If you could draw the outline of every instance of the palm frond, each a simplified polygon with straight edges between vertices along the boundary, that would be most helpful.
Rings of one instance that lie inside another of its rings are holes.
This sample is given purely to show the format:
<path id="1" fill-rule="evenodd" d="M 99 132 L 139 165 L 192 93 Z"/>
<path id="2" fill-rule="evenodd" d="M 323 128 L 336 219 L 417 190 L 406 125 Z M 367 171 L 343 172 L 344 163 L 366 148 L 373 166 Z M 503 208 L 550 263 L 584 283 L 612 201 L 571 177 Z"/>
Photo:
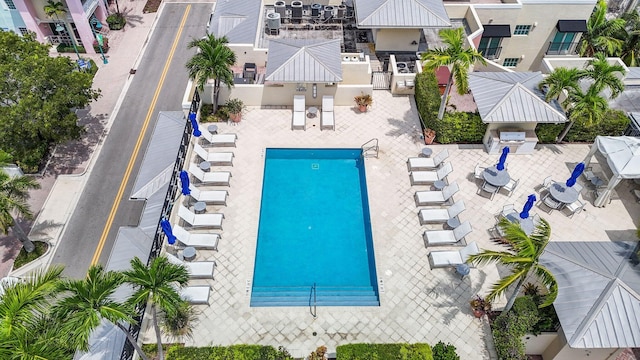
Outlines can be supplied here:
<path id="1" fill-rule="evenodd" d="M 491 286 L 491 290 L 487 297 L 487 299 L 491 301 L 505 293 L 508 289 L 510 287 L 515 284 L 521 279 L 527 276 L 528 273 L 528 269 L 518 269 L 507 276 L 502 278 Z"/>

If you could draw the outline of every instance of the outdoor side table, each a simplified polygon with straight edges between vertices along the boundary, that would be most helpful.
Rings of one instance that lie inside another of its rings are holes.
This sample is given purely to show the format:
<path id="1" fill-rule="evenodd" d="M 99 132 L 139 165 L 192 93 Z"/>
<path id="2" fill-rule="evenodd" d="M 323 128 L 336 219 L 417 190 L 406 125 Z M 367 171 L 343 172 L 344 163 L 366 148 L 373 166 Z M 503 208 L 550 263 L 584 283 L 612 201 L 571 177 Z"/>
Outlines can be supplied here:
<path id="1" fill-rule="evenodd" d="M 446 185 L 446 183 L 445 182 L 441 180 L 438 180 L 434 182 L 433 185 L 434 186 L 436 190 L 442 190 Z"/>
<path id="2" fill-rule="evenodd" d="M 184 260 L 189 261 L 191 261 L 195 259 L 196 255 L 196 249 L 193 247 L 185 247 L 183 250 L 183 256 Z"/>
<path id="3" fill-rule="evenodd" d="M 432 155 L 433 151 L 431 148 L 426 147 L 422 149 L 421 154 L 425 157 L 430 157 Z"/>
<path id="4" fill-rule="evenodd" d="M 456 273 L 460 275 L 461 279 L 462 279 L 470 273 L 470 268 L 467 264 L 463 263 L 462 264 L 458 264 L 455 266 L 456 272 Z"/>
<path id="5" fill-rule="evenodd" d="M 210 133 L 213 134 L 217 134 L 218 129 L 217 125 L 209 125 L 207 128 Z"/>
<path id="6" fill-rule="evenodd" d="M 199 165 L 200 169 L 206 172 L 210 171 L 211 163 L 207 161 L 202 161 Z"/>
<path id="7" fill-rule="evenodd" d="M 459 226 L 460 226 L 460 222 L 458 218 L 455 217 L 453 218 L 448 219 L 446 223 L 449 228 L 454 229 Z"/>
<path id="8" fill-rule="evenodd" d="M 492 185 L 498 187 L 502 187 L 508 184 L 510 180 L 510 176 L 506 170 L 499 171 L 495 165 L 494 166 L 488 167 L 482 172 L 483 179 Z"/>
<path id="9" fill-rule="evenodd" d="M 317 111 L 319 110 L 315 107 L 309 107 L 308 112 L 309 117 L 311 118 L 315 118 L 317 115 Z"/>
<path id="10" fill-rule="evenodd" d="M 206 203 L 201 201 L 197 201 L 193 206 L 195 214 L 196 213 L 204 213 L 206 210 Z"/>

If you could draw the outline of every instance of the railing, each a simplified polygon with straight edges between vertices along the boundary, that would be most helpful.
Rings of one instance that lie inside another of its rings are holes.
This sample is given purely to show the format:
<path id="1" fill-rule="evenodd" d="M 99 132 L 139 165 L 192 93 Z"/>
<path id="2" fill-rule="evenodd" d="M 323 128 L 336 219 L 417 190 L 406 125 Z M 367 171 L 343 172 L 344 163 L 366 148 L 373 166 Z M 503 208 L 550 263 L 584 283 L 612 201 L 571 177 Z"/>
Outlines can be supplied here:
<path id="1" fill-rule="evenodd" d="M 309 300 L 310 314 L 313 316 L 314 320 L 317 316 L 317 310 L 316 283 L 314 283 L 312 287 L 311 287 Z"/>
<path id="2" fill-rule="evenodd" d="M 577 55 L 578 42 L 550 42 L 547 50 L 545 55 Z"/>
<path id="3" fill-rule="evenodd" d="M 483 49 L 479 49 L 479 51 L 483 56 L 485 58 L 489 60 L 494 60 L 499 58 L 501 53 L 502 47 L 500 46 L 498 47 L 488 47 Z"/>
<path id="4" fill-rule="evenodd" d="M 378 140 L 377 138 L 373 138 L 365 143 L 361 146 L 362 152 L 362 156 L 365 157 L 370 157 L 368 153 L 370 150 L 375 152 L 375 158 L 378 158 L 379 147 L 378 144 Z"/>
<path id="5" fill-rule="evenodd" d="M 167 193 L 166 193 L 160 218 L 158 222 L 147 265 L 160 254 L 164 237 L 164 233 L 161 228 L 160 221 L 170 215 L 174 200 L 179 187 L 178 183 L 179 173 L 183 168 L 192 130 L 191 123 L 185 120 L 185 126 L 181 142 L 175 162 L 172 176 Z M 129 332 L 136 341 L 140 332 L 146 305 L 142 305 L 135 308 L 136 315 L 134 317 L 135 323 L 129 326 Z M 129 341 L 125 341 L 124 347 L 119 360 L 129 360 L 133 358 L 134 353 L 134 349 Z M 200 101 L 199 95 L 196 90 L 192 102 L 192 109 L 198 109 Z"/>

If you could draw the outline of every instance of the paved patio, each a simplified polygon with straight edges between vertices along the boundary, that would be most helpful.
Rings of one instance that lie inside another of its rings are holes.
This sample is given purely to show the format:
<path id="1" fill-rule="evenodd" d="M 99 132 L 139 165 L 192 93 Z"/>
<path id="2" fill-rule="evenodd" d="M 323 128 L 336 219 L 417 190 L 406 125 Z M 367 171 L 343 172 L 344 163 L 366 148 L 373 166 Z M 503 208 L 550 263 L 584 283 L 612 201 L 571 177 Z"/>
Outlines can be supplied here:
<path id="1" fill-rule="evenodd" d="M 475 294 L 485 294 L 486 290 L 498 277 L 498 269 L 493 265 L 472 269 L 470 276 L 461 281 L 451 269 L 429 269 L 425 245 L 420 234 L 426 229 L 437 226 L 420 226 L 413 196 L 416 190 L 425 190 L 427 186 L 410 186 L 406 158 L 418 155 L 423 147 L 415 105 L 409 96 L 396 97 L 385 91 L 376 91 L 374 95 L 374 105 L 365 115 L 350 107 L 335 107 L 336 131 L 319 131 L 319 118 L 309 119 L 307 131 L 290 131 L 291 110 L 250 108 L 239 125 L 219 124 L 219 133 L 234 133 L 238 135 L 237 148 L 231 148 L 235 154 L 228 206 L 208 208 L 225 213 L 219 252 L 199 250 L 197 260 L 215 260 L 218 265 L 215 281 L 192 280 L 191 284 L 211 284 L 210 306 L 195 306 L 200 312 L 200 320 L 194 330 L 194 339 L 186 341 L 188 345 L 200 346 L 251 343 L 285 346 L 294 356 L 304 356 L 323 344 L 333 353 L 339 344 L 362 342 L 425 342 L 434 344 L 441 340 L 455 345 L 462 359 L 487 359 L 496 358 L 487 322 L 473 318 L 468 302 Z M 365 160 L 377 272 L 380 288 L 380 307 L 318 307 L 318 317 L 314 320 L 307 307 L 250 308 L 249 302 L 259 217 L 264 149 L 271 147 L 344 147 L 357 148 L 372 138 L 379 138 L 380 157 Z M 508 172 L 521 182 L 511 197 L 499 192 L 492 201 L 476 194 L 477 186 L 472 175 L 475 164 L 491 165 L 497 162 L 498 155 L 489 156 L 478 146 L 440 146 L 433 146 L 434 154 L 448 147 L 454 171 L 448 177 L 449 182 L 457 181 L 461 189 L 453 198 L 465 200 L 466 210 L 460 216 L 461 221 L 470 220 L 474 230 L 465 240 L 477 242 L 481 248 L 501 248 L 490 240 L 487 230 L 495 224 L 494 215 L 507 203 L 522 208 L 528 194 L 535 193 L 546 176 L 551 175 L 558 181 L 566 180 L 575 164 L 583 159 L 589 149 L 588 145 L 541 146 L 531 155 L 509 155 Z M 536 207 L 531 211 L 550 221 L 553 241 L 635 240 L 636 219 L 640 218 L 640 207 L 631 194 L 632 182 L 623 181 L 617 188 L 617 198 L 604 208 L 594 208 L 591 204 L 593 198 L 586 183 L 581 198 L 589 202 L 584 211 L 571 218 L 558 210 L 549 214 Z M 153 331 L 149 328 L 144 334 L 145 341 L 154 342 Z"/>

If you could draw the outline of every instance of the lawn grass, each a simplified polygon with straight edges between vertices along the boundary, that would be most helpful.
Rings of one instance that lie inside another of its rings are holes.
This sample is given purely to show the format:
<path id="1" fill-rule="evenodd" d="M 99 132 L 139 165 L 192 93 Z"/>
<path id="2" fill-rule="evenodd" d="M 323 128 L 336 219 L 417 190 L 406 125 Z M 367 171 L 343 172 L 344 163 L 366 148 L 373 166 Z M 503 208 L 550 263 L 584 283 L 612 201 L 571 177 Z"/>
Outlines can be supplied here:
<path id="1" fill-rule="evenodd" d="M 38 258 L 47 251 L 49 245 L 47 243 L 39 241 L 34 241 L 35 249 L 32 253 L 28 253 L 23 247 L 14 262 L 14 269 L 17 269 L 26 264 Z"/>

